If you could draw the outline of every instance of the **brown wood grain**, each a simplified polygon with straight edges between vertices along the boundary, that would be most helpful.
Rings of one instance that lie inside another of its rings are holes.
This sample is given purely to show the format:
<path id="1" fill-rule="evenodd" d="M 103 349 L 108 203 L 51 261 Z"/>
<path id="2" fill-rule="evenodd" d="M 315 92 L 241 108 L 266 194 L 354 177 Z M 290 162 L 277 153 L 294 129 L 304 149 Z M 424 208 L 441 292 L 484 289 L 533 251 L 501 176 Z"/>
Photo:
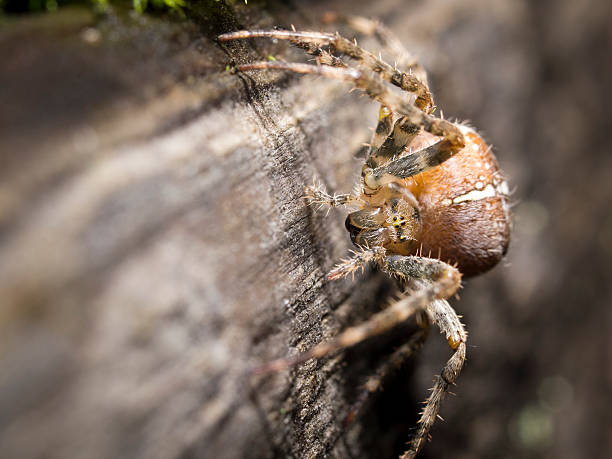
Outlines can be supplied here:
<path id="1" fill-rule="evenodd" d="M 303 202 L 304 186 L 316 178 L 334 190 L 350 190 L 361 165 L 353 157 L 367 139 L 377 107 L 347 94 L 346 87 L 325 80 L 302 79 L 280 73 L 234 74 L 225 70 L 226 64 L 263 58 L 271 53 L 287 56 L 288 46 L 249 42 L 219 46 L 212 38 L 239 25 L 239 15 L 248 13 L 248 25 L 281 23 L 282 7 L 270 7 L 269 18 L 257 7 L 231 9 L 210 2 L 189 13 L 192 21 L 174 24 L 145 17 L 135 20 L 120 14 L 96 22 L 85 12 L 66 12 L 62 18 L 35 18 L 5 34 L 4 49 L 23 39 L 26 51 L 8 56 L 6 117 L 13 124 L 4 139 L 1 201 L 0 291 L 3 305 L 0 326 L 2 357 L 0 443 L 8 457 L 172 457 L 182 455 L 215 457 L 320 456 L 335 448 L 349 405 L 339 360 L 311 363 L 295 371 L 258 379 L 246 375 L 251 366 L 306 348 L 336 332 L 365 308 L 378 308 L 372 294 L 383 280 L 329 283 L 324 275 L 349 246 L 341 214 L 315 215 Z"/>

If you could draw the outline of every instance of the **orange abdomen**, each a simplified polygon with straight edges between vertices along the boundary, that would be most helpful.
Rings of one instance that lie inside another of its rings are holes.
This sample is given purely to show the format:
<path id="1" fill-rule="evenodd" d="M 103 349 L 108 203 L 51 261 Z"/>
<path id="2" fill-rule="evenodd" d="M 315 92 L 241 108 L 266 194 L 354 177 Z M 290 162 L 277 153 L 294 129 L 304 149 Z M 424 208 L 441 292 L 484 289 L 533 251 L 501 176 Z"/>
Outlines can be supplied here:
<path id="1" fill-rule="evenodd" d="M 422 224 L 421 231 L 417 238 L 419 244 L 418 251 L 451 263 L 457 263 L 459 270 L 468 277 L 487 271 L 499 262 L 507 250 L 510 236 L 511 224 L 508 202 L 508 187 L 493 155 L 490 149 L 478 134 L 467 128 L 461 127 L 466 139 L 466 146 L 458 153 L 440 165 L 407 181 L 406 185 L 418 200 Z"/>

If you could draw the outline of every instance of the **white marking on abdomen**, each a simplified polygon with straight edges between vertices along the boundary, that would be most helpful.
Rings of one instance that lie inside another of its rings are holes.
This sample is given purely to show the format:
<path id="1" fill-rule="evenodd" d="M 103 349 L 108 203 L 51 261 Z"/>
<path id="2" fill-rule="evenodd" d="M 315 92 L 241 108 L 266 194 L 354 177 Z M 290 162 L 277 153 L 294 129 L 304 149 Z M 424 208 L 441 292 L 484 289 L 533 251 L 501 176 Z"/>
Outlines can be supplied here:
<path id="1" fill-rule="evenodd" d="M 507 196 L 509 192 L 507 183 L 504 181 L 495 187 L 492 184 L 488 184 L 483 190 L 480 182 L 476 184 L 476 189 L 472 190 L 465 194 L 457 197 L 452 200 L 452 203 L 457 204 L 463 202 L 472 201 L 476 201 L 489 198 L 495 197 L 499 195 Z"/>
<path id="2" fill-rule="evenodd" d="M 495 188 L 489 183 L 484 189 L 480 190 L 473 190 L 463 195 L 457 197 L 453 199 L 453 203 L 455 204 L 468 201 L 476 201 L 488 198 L 495 197 L 497 193 Z"/>

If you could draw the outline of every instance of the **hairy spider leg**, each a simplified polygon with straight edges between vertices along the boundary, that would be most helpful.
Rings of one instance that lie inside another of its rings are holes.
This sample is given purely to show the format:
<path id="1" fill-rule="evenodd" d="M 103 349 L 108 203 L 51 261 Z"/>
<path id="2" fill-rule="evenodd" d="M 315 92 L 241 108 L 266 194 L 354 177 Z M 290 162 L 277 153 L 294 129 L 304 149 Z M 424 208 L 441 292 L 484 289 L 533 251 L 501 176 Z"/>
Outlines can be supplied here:
<path id="1" fill-rule="evenodd" d="M 454 153 L 449 143 L 444 140 L 441 140 L 429 146 L 416 151 L 408 155 L 401 156 L 373 169 L 371 175 L 375 181 L 380 181 L 387 175 L 396 178 L 408 178 L 419 174 L 439 165 L 450 158 Z"/>
<path id="2" fill-rule="evenodd" d="M 321 75 L 328 78 L 351 82 L 357 87 L 389 109 L 402 115 L 403 123 L 419 126 L 434 135 L 445 138 L 438 145 L 441 152 L 448 154 L 447 159 L 462 149 L 465 145 L 465 139 L 459 128 L 449 121 L 434 117 L 422 111 L 413 105 L 409 101 L 390 91 L 381 79 L 362 70 L 350 68 L 342 68 L 299 63 L 288 63 L 276 61 L 263 61 L 237 66 L 239 71 L 269 69 L 291 71 L 296 73 Z M 412 155 L 419 155 L 418 151 Z M 442 161 L 433 163 L 437 165 Z"/>
<path id="3" fill-rule="evenodd" d="M 418 133 L 420 128 L 405 117 L 401 117 L 393 124 L 393 113 L 386 106 L 382 105 L 379 114 L 379 120 L 372 141 L 367 163 L 370 167 L 376 167 L 386 163 L 399 156 Z M 449 150 L 453 147 L 441 141 L 407 158 L 399 159 L 395 162 L 375 171 L 375 177 L 378 178 L 387 173 L 399 178 L 404 178 L 415 175 L 440 164 L 450 157 Z M 370 36 L 375 36 L 383 45 L 398 55 L 404 57 L 409 60 L 400 62 L 400 66 L 411 68 L 417 66 L 420 80 L 427 86 L 426 73 L 417 60 L 411 57 L 400 42 L 391 31 L 378 21 L 358 16 L 335 17 L 344 22 L 357 31 Z M 376 60 L 376 66 L 381 62 L 372 54 L 364 50 L 360 53 L 351 52 L 336 46 L 337 49 L 359 60 L 361 55 L 368 55 L 369 61 Z M 379 72 L 378 67 L 370 65 L 370 69 Z M 384 78 L 390 81 L 395 84 L 392 79 Z"/>
<path id="4" fill-rule="evenodd" d="M 397 67 L 408 70 L 427 86 L 427 74 L 416 58 L 404 47 L 402 43 L 391 30 L 378 20 L 356 15 L 342 15 L 335 13 L 326 13 L 323 18 L 323 23 L 342 23 L 347 25 L 355 31 L 364 35 L 375 38 L 383 47 L 383 51 L 397 59 L 395 63 Z"/>
<path id="5" fill-rule="evenodd" d="M 301 41 L 291 40 L 292 44 L 302 49 L 307 53 L 315 57 L 317 64 L 322 65 L 327 65 L 337 67 L 347 67 L 347 65 L 341 58 L 334 55 L 322 47 L 326 45 L 326 43 L 319 44 L 315 42 L 307 41 Z"/>
<path id="6" fill-rule="evenodd" d="M 366 322 L 356 326 L 348 328 L 335 337 L 293 357 L 283 358 L 269 362 L 255 370 L 256 374 L 281 371 L 314 358 L 321 358 L 331 353 L 357 344 L 370 337 L 380 334 L 405 321 L 424 307 L 423 303 L 430 299 L 423 299 L 432 293 L 427 291 L 416 297 L 405 297 L 369 318 Z"/>
<path id="7" fill-rule="evenodd" d="M 425 313 L 422 317 L 418 317 L 417 321 L 419 328 L 410 336 L 409 340 L 396 349 L 386 358 L 382 359 L 375 371 L 367 379 L 355 401 L 352 405 L 346 418 L 345 423 L 347 425 L 357 418 L 366 404 L 370 399 L 372 394 L 380 390 L 387 379 L 391 374 L 401 368 L 404 363 L 418 352 L 426 340 L 429 333 L 430 323 Z"/>
<path id="8" fill-rule="evenodd" d="M 431 93 L 426 85 L 413 74 L 400 71 L 359 46 L 354 42 L 336 34 L 316 32 L 304 32 L 277 30 L 258 30 L 248 31 L 244 30 L 225 34 L 218 36 L 220 41 L 227 41 L 239 39 L 265 37 L 288 40 L 308 51 L 309 43 L 317 45 L 329 45 L 341 53 L 345 54 L 358 61 L 366 68 L 378 74 L 385 80 L 405 91 L 416 94 L 415 105 L 427 113 L 431 113 L 434 105 Z M 329 60 L 323 63 L 330 64 Z"/>
<path id="9" fill-rule="evenodd" d="M 331 78 L 353 82 L 355 86 L 367 93 L 372 98 L 377 100 L 386 107 L 390 107 L 393 111 L 403 114 L 401 121 L 406 127 L 415 126 L 422 126 L 426 131 L 444 138 L 430 146 L 391 161 L 364 174 L 364 181 L 366 186 L 371 189 L 379 189 L 384 183 L 385 177 L 407 178 L 437 166 L 451 157 L 465 146 L 465 140 L 463 134 L 454 124 L 442 119 L 432 117 L 412 105 L 408 102 L 389 91 L 382 81 L 358 69 L 321 66 L 299 63 L 287 63 L 275 61 L 263 61 L 238 66 L 239 71 L 250 70 L 271 69 L 292 71 L 297 73 L 310 74 L 315 74 Z M 410 134 L 403 137 L 410 140 Z"/>
<path id="10" fill-rule="evenodd" d="M 411 290 L 407 298 L 419 298 L 420 302 L 413 304 L 413 308 L 420 308 L 425 311 L 429 320 L 436 325 L 445 336 L 451 348 L 454 352 L 436 378 L 430 394 L 425 402 L 418 424 L 418 429 L 411 441 L 409 450 L 400 457 L 406 459 L 415 457 L 423 446 L 438 415 L 441 403 L 450 386 L 454 384 L 464 364 L 466 352 L 467 333 L 457 314 L 446 299 L 453 295 L 460 286 L 460 273 L 453 267 L 439 260 L 423 257 L 394 255 L 385 258 L 381 264 L 383 269 L 391 275 L 396 276 L 405 281 L 407 287 Z M 421 345 L 417 334 L 416 340 L 410 339 L 408 346 L 399 348 L 388 363 L 384 363 L 370 379 L 366 388 L 349 413 L 349 417 L 354 417 L 368 397 L 368 391 L 380 386 L 385 376 L 394 368 L 400 358 L 408 358 Z M 378 334 L 400 323 L 399 321 L 382 330 L 378 330 L 373 334 Z M 348 329 L 337 338 L 338 340 L 352 329 Z M 371 320 L 375 320 L 375 316 L 363 325 L 367 325 Z M 396 307 L 397 303 L 388 308 Z"/>
<path id="11" fill-rule="evenodd" d="M 379 111 L 378 121 L 370 143 L 370 148 L 367 156 L 368 160 L 371 156 L 373 151 L 380 148 L 383 143 L 388 136 L 393 128 L 393 114 L 390 109 L 381 104 Z"/>
<path id="12" fill-rule="evenodd" d="M 444 299 L 453 295 L 460 286 L 461 275 L 457 269 L 448 264 L 436 259 L 414 256 L 405 256 L 395 255 L 387 257 L 381 255 L 384 249 L 380 248 L 364 249 L 354 258 L 348 261 L 361 267 L 371 262 L 376 262 L 388 273 L 401 279 L 424 279 L 429 281 L 418 290 L 409 296 L 404 296 L 382 311 L 376 314 L 362 324 L 347 329 L 331 340 L 317 345 L 310 350 L 290 358 L 279 359 L 271 362 L 258 369 L 259 373 L 283 370 L 312 358 L 319 358 L 341 349 L 353 346 L 366 339 L 384 332 L 406 320 L 415 313 L 422 310 L 426 310 L 427 305 L 435 299 Z M 336 279 L 356 271 L 352 268 L 348 270 L 345 263 L 340 270 L 337 266 L 327 277 L 331 279 Z"/>
<path id="13" fill-rule="evenodd" d="M 416 136 L 420 131 L 420 127 L 411 123 L 407 118 L 401 117 L 393 124 L 391 131 L 392 116 L 391 112 L 386 107 L 382 106 L 380 110 L 379 121 L 374 135 L 376 142 L 372 141 L 372 147 L 366 160 L 366 164 L 371 168 L 375 168 L 380 165 L 388 162 L 401 155 L 405 148 Z M 380 138 L 385 132 L 387 137 Z"/>
<path id="14" fill-rule="evenodd" d="M 382 162 L 385 162 L 399 154 L 403 149 L 416 135 L 419 131 L 419 127 L 406 122 L 405 118 L 398 119 L 394 128 L 393 117 L 393 113 L 386 107 L 382 105 L 379 112 L 379 120 L 371 141 L 366 157 L 368 160 L 375 156 L 370 163 L 375 167 Z M 316 58 L 316 64 L 347 68 L 347 66 L 342 59 L 334 55 L 312 42 L 291 40 L 293 44 L 301 48 L 306 52 Z M 334 202 L 328 199 L 330 208 L 339 205 L 331 203 Z M 390 136 L 392 128 L 394 132 Z"/>
<path id="15" fill-rule="evenodd" d="M 386 251 L 383 247 L 359 247 L 359 250 L 352 251 L 353 257 L 347 259 L 343 259 L 328 273 L 327 278 L 329 280 L 336 280 L 349 275 L 355 276 L 353 275 L 359 271 L 363 271 L 368 264 L 372 262 L 377 262 L 380 264 L 384 259 Z"/>
<path id="16" fill-rule="evenodd" d="M 418 173 L 436 166 L 450 157 L 465 145 L 465 141 L 460 131 L 451 123 L 430 116 L 427 107 L 434 107 L 428 88 L 416 77 L 399 71 L 349 40 L 337 34 L 273 30 L 256 30 L 254 31 L 240 31 L 222 35 L 218 38 L 222 41 L 248 38 L 263 37 L 291 40 L 308 51 L 325 53 L 323 63 L 342 67 L 313 66 L 308 64 L 273 62 L 261 62 L 238 66 L 239 70 L 260 69 L 281 69 L 301 73 L 314 73 L 330 78 L 349 80 L 382 104 L 377 129 L 373 139 L 374 148 L 370 150 L 369 156 L 373 160 L 368 164 L 375 167 L 397 156 L 418 132 L 420 126 L 435 135 L 444 137 L 447 141 L 442 141 L 429 148 L 409 156 L 418 156 L 405 161 L 422 166 L 415 169 Z M 345 68 L 342 60 L 332 61 L 334 57 L 319 48 L 319 43 L 328 44 L 337 50 L 363 62 L 366 66 L 400 88 L 417 94 L 415 105 L 425 112 L 418 116 L 418 109 L 392 93 L 380 82 L 360 70 Z M 353 17 L 352 22 L 385 37 L 390 42 L 399 42 L 378 23 Z M 412 173 L 413 168 L 407 167 L 401 162 L 376 171 L 375 180 L 392 170 L 403 174 Z M 405 114 L 395 123 L 393 132 L 389 133 L 388 124 L 392 121 L 391 110 L 395 107 L 395 111 Z M 423 104 L 423 87 L 429 96 L 427 104 Z M 417 81 L 408 85 L 409 76 Z M 387 136 L 380 146 L 378 146 L 383 135 Z"/>
<path id="17" fill-rule="evenodd" d="M 361 209 L 365 204 L 363 200 L 356 196 L 351 194 L 339 194 L 329 195 L 321 183 L 314 181 L 312 185 L 305 187 L 305 198 L 309 205 L 318 205 L 317 210 L 327 207 L 329 209 L 344 206 L 353 206 Z"/>
<path id="18" fill-rule="evenodd" d="M 464 364 L 466 356 L 466 349 L 467 333 L 457 314 L 447 301 L 441 299 L 432 301 L 427 307 L 427 313 L 431 321 L 435 323 L 446 336 L 450 346 L 454 352 L 442 369 L 440 375 L 436 376 L 435 381 L 429 396 L 426 400 L 418 424 L 418 428 L 410 443 L 410 447 L 399 459 L 411 459 L 416 456 L 428 438 L 430 430 L 438 416 L 441 402 L 451 386 L 455 384 Z"/>
<path id="19" fill-rule="evenodd" d="M 363 323 L 345 330 L 336 337 L 294 357 L 278 359 L 258 368 L 255 373 L 265 373 L 283 370 L 312 358 L 321 358 L 331 353 L 357 344 L 371 337 L 381 334 L 402 323 L 420 311 L 425 311 L 430 321 L 436 324 L 447 337 L 450 347 L 455 351 L 437 378 L 419 419 L 417 432 L 412 440 L 410 449 L 403 454 L 402 458 L 413 458 L 422 447 L 438 414 L 441 402 L 448 389 L 456 380 L 465 360 L 467 334 L 453 308 L 444 300 L 454 294 L 461 285 L 461 275 L 457 269 L 446 263 L 436 259 L 414 256 L 392 255 L 377 261 L 386 272 L 405 281 L 416 280 L 419 287 Z M 369 261 L 376 261 L 376 255 L 372 252 Z"/>
<path id="20" fill-rule="evenodd" d="M 367 157 L 371 166 L 375 167 L 399 155 L 419 131 L 419 127 L 408 122 L 403 118 L 398 119 L 394 127 L 393 120 L 393 113 L 386 106 L 381 106 L 379 114 L 379 120 L 371 142 Z M 404 47 L 400 40 L 383 24 L 379 21 L 359 16 L 346 16 L 328 13 L 324 16 L 324 22 L 342 22 L 357 32 L 375 38 L 390 55 L 398 56 L 398 60 L 393 68 L 410 69 L 410 74 L 414 75 L 428 88 L 426 72 L 420 64 Z M 318 63 L 335 66 L 346 67 L 345 63 L 340 59 L 323 50 L 312 43 L 299 42 L 295 45 L 302 47 L 310 54 L 316 56 Z M 392 127 L 394 131 L 390 137 Z"/>

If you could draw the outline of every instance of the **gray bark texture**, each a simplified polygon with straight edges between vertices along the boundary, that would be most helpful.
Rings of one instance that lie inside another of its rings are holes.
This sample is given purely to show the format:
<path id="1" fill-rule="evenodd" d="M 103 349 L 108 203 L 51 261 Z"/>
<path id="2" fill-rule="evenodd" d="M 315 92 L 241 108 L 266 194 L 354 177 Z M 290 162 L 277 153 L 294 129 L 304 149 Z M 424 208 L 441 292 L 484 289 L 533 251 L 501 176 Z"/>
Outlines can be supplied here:
<path id="1" fill-rule="evenodd" d="M 451 352 L 435 331 L 420 357 L 395 373 L 350 424 L 345 421 L 368 375 L 410 332 L 410 325 L 346 351 L 273 375 L 249 376 L 252 366 L 305 350 L 385 307 L 396 286 L 377 271 L 331 283 L 324 276 L 350 248 L 342 211 L 318 214 L 303 201 L 304 187 L 315 178 L 333 192 L 350 192 L 361 170 L 361 150 L 376 122 L 378 105 L 334 81 L 279 72 L 232 73 L 225 66 L 269 58 L 304 61 L 303 53 L 282 42 L 255 40 L 220 45 L 214 38 L 228 30 L 280 27 L 353 33 L 341 25 L 322 24 L 320 18 L 327 10 L 380 18 L 428 69 L 436 103 L 445 116 L 470 119 L 492 144 L 517 193 L 515 236 L 506 265 L 468 283 L 455 305 L 470 331 L 467 366 L 434 429 L 422 457 L 610 457 L 612 374 L 610 370 L 612 221 L 609 214 L 610 179 L 609 107 L 600 99 L 610 92 L 608 2 L 448 1 L 375 1 L 331 2 L 288 2 L 192 1 L 183 21 L 116 10 L 98 18 L 87 8 L 65 8 L 54 14 L 5 19 L 0 28 L 0 449 L 6 458 L 148 458 L 395 457 L 404 449 L 428 386 Z M 378 52 L 376 40 L 359 37 L 359 44 Z"/>

